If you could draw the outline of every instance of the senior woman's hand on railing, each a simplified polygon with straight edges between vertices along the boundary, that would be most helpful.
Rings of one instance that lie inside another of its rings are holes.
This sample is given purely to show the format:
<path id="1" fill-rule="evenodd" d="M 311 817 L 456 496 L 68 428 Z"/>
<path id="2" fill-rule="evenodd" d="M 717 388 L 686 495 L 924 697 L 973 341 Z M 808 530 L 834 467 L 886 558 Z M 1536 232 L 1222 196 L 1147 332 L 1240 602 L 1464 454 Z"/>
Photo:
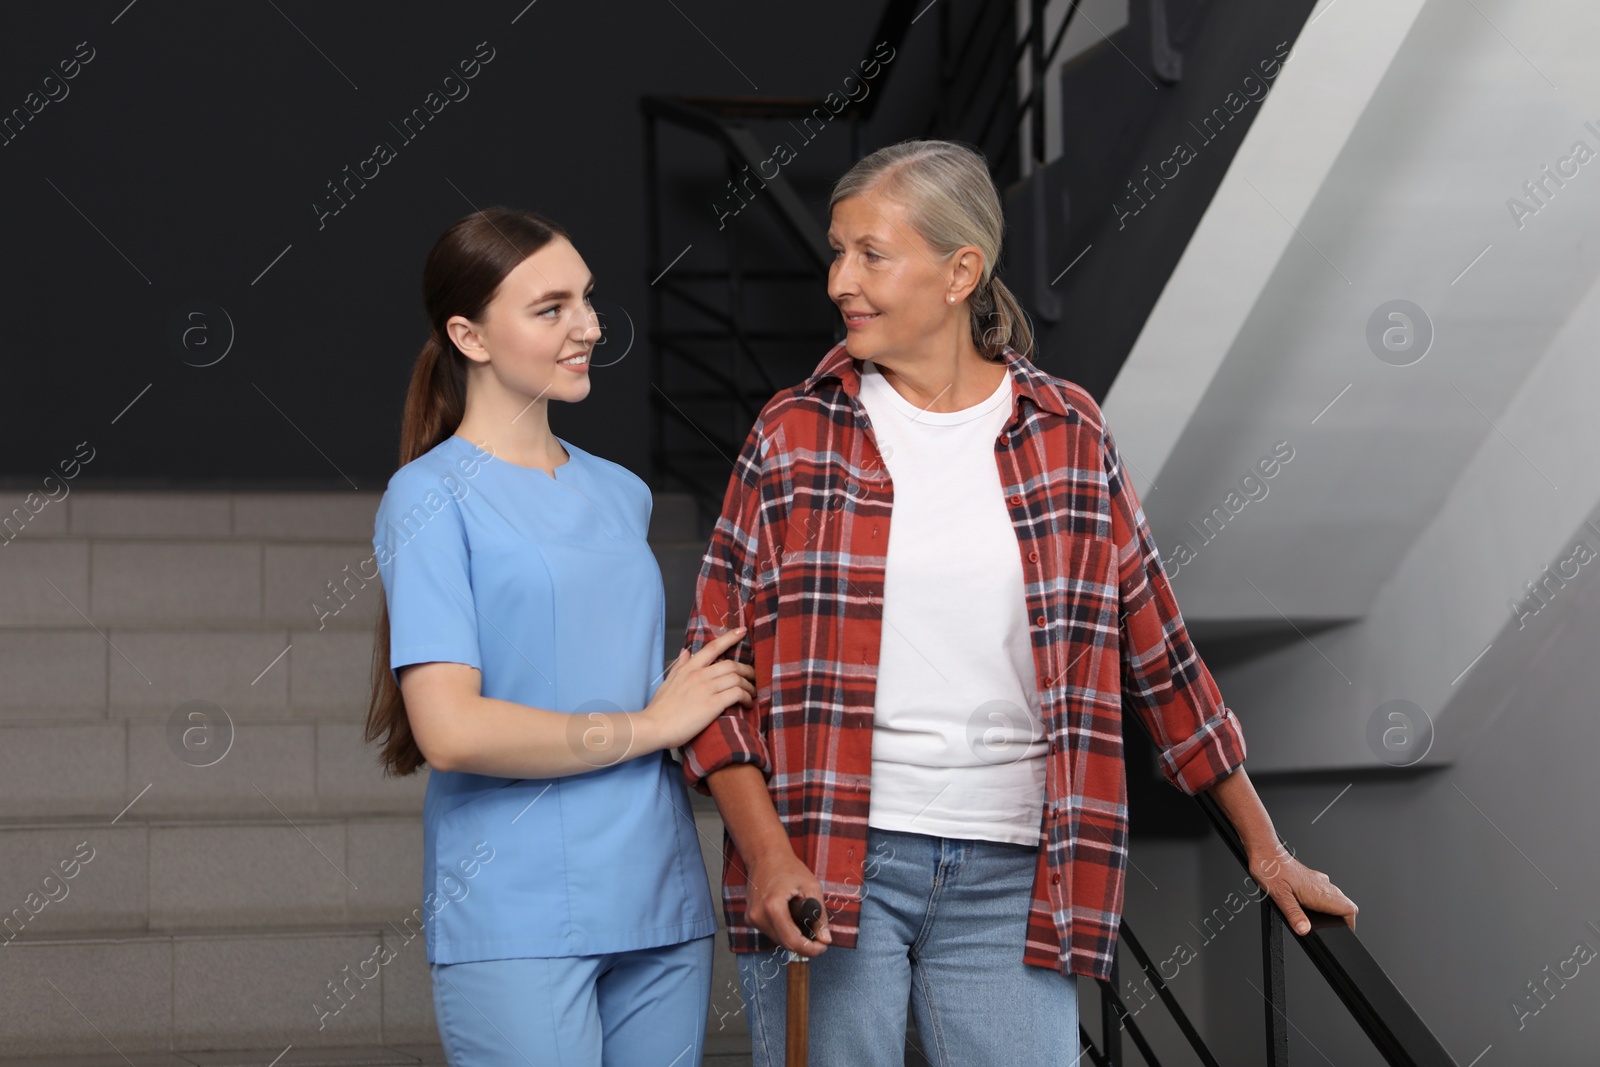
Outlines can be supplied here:
<path id="1" fill-rule="evenodd" d="M 1251 855 L 1249 866 L 1249 874 L 1271 897 L 1282 912 L 1289 927 L 1298 934 L 1308 933 L 1312 926 L 1302 907 L 1343 918 L 1347 926 L 1354 931 L 1358 906 L 1332 883 L 1328 875 L 1308 867 L 1280 846 L 1275 852 L 1263 852 Z"/>

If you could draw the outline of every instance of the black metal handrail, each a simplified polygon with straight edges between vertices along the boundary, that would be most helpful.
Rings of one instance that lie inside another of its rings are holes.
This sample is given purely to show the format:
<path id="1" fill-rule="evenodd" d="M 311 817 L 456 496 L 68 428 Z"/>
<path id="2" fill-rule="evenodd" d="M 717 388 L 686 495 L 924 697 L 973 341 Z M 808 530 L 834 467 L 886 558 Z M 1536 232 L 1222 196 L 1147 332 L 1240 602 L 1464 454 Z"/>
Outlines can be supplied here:
<path id="1" fill-rule="evenodd" d="M 1458 1067 L 1456 1062 L 1342 918 L 1306 908 L 1311 930 L 1294 938 L 1388 1064 L 1398 1067 Z M 1286 918 L 1272 897 L 1263 894 L 1260 903 L 1265 1010 L 1264 1033 L 1269 1067 L 1288 1067 L 1288 1042 L 1284 948 Z M 1114 959 L 1110 979 L 1097 981 L 1101 992 L 1102 1047 L 1095 1046 L 1086 1029 L 1079 1028 L 1084 1050 L 1097 1067 L 1123 1067 L 1120 1037 L 1124 1028 L 1150 1067 L 1160 1067 L 1158 1059 L 1117 992 L 1119 970 Z M 1126 944 L 1187 1042 L 1206 1067 L 1218 1067 L 1217 1061 L 1179 1005 L 1124 917 L 1119 926 L 1119 944 Z M 1214 832 L 1249 875 L 1249 863 L 1242 841 L 1214 798 L 1205 792 L 1194 797 Z M 1141 717 L 1126 712 L 1151 742 L 1155 743 Z M 1280 845 L 1292 853 L 1280 836 Z"/>
<path id="2" fill-rule="evenodd" d="M 1453 1059 L 1343 919 L 1305 908 L 1312 929 L 1294 938 L 1390 1064 L 1454 1067 Z M 1214 798 L 1204 793 L 1196 798 L 1216 832 L 1248 873 L 1248 860 L 1241 841 Z M 1274 903 L 1271 911 L 1282 924 L 1283 916 Z"/>

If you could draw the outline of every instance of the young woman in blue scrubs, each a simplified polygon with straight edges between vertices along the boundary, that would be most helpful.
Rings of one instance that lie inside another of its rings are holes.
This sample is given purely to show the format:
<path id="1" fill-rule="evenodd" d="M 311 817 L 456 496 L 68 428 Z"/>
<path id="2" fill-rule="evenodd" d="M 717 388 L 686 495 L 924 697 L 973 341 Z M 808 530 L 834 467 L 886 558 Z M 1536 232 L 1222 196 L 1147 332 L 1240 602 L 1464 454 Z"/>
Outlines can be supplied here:
<path id="1" fill-rule="evenodd" d="M 627 469 L 555 436 L 547 423 L 550 401 L 579 402 L 590 393 L 588 358 L 601 333 L 588 296 L 594 278 L 562 229 L 532 213 L 494 207 L 458 220 L 435 244 L 424 267 L 424 300 L 433 331 L 413 371 L 403 417 L 401 463 L 379 505 L 373 538 L 384 591 L 367 733 L 393 775 L 431 767 L 424 805 L 424 926 L 440 1037 L 453 1067 L 699 1064 L 708 1008 L 716 917 L 682 773 L 668 756 L 732 704 L 753 702 L 753 669 L 719 655 L 742 636 L 733 631 L 691 656 L 684 649 L 662 678 L 665 614 L 662 578 L 646 537 L 652 502 L 649 487 Z"/>

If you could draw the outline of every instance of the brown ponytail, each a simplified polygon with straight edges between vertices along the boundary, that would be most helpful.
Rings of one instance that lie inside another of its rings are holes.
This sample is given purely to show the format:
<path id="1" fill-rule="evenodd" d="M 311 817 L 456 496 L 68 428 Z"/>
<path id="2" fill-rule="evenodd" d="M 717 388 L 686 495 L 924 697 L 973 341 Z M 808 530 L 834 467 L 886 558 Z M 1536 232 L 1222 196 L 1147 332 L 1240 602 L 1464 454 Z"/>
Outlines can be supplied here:
<path id="1" fill-rule="evenodd" d="M 445 322 L 455 314 L 480 322 L 504 277 L 527 258 L 557 238 L 569 239 L 565 229 L 543 216 L 513 208 L 491 207 L 460 218 L 439 237 L 428 254 L 423 271 L 423 299 L 431 330 L 414 364 L 403 410 L 398 466 L 404 466 L 439 445 L 459 427 L 465 410 L 467 358 L 448 339 Z M 426 763 L 415 740 L 390 661 L 390 620 L 386 601 L 379 608 L 371 670 L 371 692 L 364 739 L 382 744 L 378 758 L 387 776 L 411 775 Z"/>

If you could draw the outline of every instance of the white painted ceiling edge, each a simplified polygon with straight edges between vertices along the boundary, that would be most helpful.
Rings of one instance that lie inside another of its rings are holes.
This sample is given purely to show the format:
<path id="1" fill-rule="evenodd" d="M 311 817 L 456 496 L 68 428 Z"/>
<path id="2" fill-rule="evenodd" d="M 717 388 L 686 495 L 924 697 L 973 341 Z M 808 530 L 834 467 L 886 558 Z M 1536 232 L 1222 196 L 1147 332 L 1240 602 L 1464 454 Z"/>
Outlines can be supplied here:
<path id="1" fill-rule="evenodd" d="M 1581 591 L 1560 592 L 1523 627 L 1507 606 L 1580 538 L 1600 547 L 1600 532 L 1582 525 L 1600 496 L 1600 431 L 1591 408 L 1600 380 L 1592 339 L 1600 332 L 1600 288 L 1591 236 L 1600 217 L 1600 185 L 1592 168 L 1525 232 L 1505 216 L 1506 195 L 1580 136 L 1600 144 L 1581 109 L 1598 95 L 1583 50 L 1597 15 L 1583 4 L 1434 6 L 1388 86 L 1378 91 L 1424 7 L 1337 0 L 1312 16 L 1104 405 L 1163 548 L 1237 476 L 1241 456 L 1284 425 L 1307 424 L 1266 409 L 1304 403 L 1306 383 L 1360 386 L 1312 435 L 1281 503 L 1263 505 L 1174 583 L 1188 619 L 1240 619 L 1272 615 L 1248 603 L 1259 594 L 1294 618 L 1360 620 L 1216 673 L 1225 697 L 1245 722 L 1253 770 L 1373 767 L 1366 722 L 1386 700 L 1414 700 L 1440 727 L 1429 763 L 1465 757 L 1499 716 L 1538 713 L 1516 704 L 1520 687 Z M 1346 335 L 1380 296 L 1418 295 L 1440 317 L 1440 346 L 1425 364 L 1400 371 L 1381 365 Z M 1374 479 L 1373 450 L 1410 478 Z M 1404 144 L 1389 171 L 1372 152 Z M 1361 145 L 1335 170 L 1358 129 Z M 1234 419 L 1247 427 L 1232 440 L 1224 427 Z M 1337 259 L 1356 279 L 1333 276 Z M 1403 239 L 1382 241 L 1387 226 Z"/>
<path id="2" fill-rule="evenodd" d="M 1334 0 L 1315 9 L 1262 104 L 1214 197 L 1101 406 L 1141 493 L 1163 468 L 1210 381 L 1227 356 L 1243 324 L 1300 223 L 1424 4 L 1424 0 Z M 1322 18 L 1335 3 L 1342 8 L 1337 18 Z"/>

